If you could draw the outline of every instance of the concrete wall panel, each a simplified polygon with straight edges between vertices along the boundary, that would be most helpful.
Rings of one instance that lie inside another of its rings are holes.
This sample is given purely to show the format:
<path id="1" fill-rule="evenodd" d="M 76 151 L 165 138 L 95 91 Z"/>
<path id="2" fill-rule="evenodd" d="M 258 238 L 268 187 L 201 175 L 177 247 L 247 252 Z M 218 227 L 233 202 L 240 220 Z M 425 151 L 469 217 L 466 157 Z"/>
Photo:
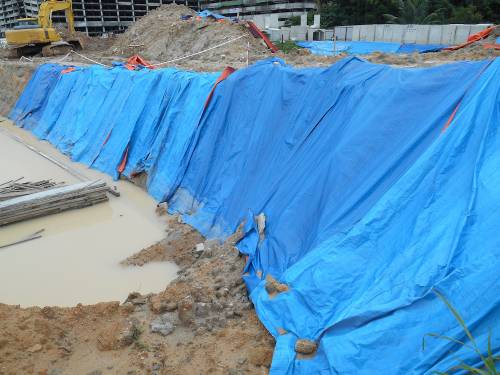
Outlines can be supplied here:
<path id="1" fill-rule="evenodd" d="M 353 27 L 351 26 L 347 26 L 346 29 L 346 41 L 352 41 L 353 35 Z"/>
<path id="2" fill-rule="evenodd" d="M 428 44 L 429 42 L 430 25 L 416 25 L 416 43 L 421 44 Z"/>
<path id="3" fill-rule="evenodd" d="M 470 25 L 456 25 L 456 29 L 454 43 L 452 44 L 461 44 L 466 42 L 469 35 L 470 35 L 470 31 L 471 29 Z"/>
<path id="4" fill-rule="evenodd" d="M 338 26 L 334 28 L 336 39 L 340 41 L 346 41 L 347 27 L 342 26 Z"/>
<path id="5" fill-rule="evenodd" d="M 375 33 L 374 40 L 377 41 L 384 41 L 384 37 L 385 25 L 381 24 L 377 24 L 376 26 L 375 24 Z"/>
<path id="6" fill-rule="evenodd" d="M 416 43 L 417 35 L 417 30 L 415 25 L 407 25 L 404 31 L 403 39 L 402 42 L 405 43 Z"/>
<path id="7" fill-rule="evenodd" d="M 386 40 L 386 41 L 402 43 L 403 42 L 406 26 L 404 25 L 390 25 L 391 33 L 391 40 Z"/>
<path id="8" fill-rule="evenodd" d="M 375 39 L 375 25 L 362 25 L 360 29 L 360 40 L 367 41 L 374 41 Z"/>
<path id="9" fill-rule="evenodd" d="M 429 32 L 428 43 L 431 44 L 440 44 L 442 39 L 442 26 L 440 25 L 430 25 L 429 28 Z"/>
<path id="10" fill-rule="evenodd" d="M 441 44 L 450 45 L 454 44 L 455 38 L 456 25 L 442 25 Z"/>
<path id="11" fill-rule="evenodd" d="M 357 41 L 361 40 L 360 38 L 360 34 L 361 26 L 359 25 L 354 25 L 353 27 L 352 36 L 351 40 L 353 41 Z"/>

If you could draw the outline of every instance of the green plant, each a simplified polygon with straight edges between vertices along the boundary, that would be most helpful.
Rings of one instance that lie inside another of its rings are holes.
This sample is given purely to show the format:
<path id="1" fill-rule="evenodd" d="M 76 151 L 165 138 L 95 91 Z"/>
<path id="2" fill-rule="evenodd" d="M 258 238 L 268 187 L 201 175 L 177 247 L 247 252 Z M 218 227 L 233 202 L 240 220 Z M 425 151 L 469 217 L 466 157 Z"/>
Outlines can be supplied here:
<path id="1" fill-rule="evenodd" d="M 287 54 L 294 50 L 302 48 L 300 47 L 293 41 L 284 41 L 286 42 L 281 42 L 275 43 L 276 47 L 284 53 Z"/>
<path id="2" fill-rule="evenodd" d="M 458 322 L 465 333 L 471 344 L 466 343 L 455 338 L 434 333 L 427 333 L 422 340 L 422 349 L 425 350 L 425 337 L 428 336 L 454 342 L 475 352 L 481 360 L 482 364 L 481 368 L 472 367 L 461 361 L 459 365 L 455 366 L 449 370 L 467 370 L 470 374 L 487 375 L 499 375 L 495 363 L 500 360 L 500 356 L 494 356 L 491 347 L 491 330 L 488 334 L 487 355 L 483 355 L 476 342 L 474 337 L 468 328 L 463 318 L 450 302 L 442 294 L 435 290 L 434 293 L 442 300 Z M 435 374 L 444 375 L 448 375 L 448 372 L 444 372 L 434 371 Z"/>

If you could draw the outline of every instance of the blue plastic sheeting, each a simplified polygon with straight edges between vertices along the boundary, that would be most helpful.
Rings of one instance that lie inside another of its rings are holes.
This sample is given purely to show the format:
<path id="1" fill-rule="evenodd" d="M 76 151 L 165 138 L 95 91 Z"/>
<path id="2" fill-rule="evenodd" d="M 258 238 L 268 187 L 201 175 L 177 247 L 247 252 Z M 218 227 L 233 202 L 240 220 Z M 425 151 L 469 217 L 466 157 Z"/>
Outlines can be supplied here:
<path id="1" fill-rule="evenodd" d="M 277 374 L 421 374 L 448 370 L 460 361 L 482 368 L 478 355 L 468 348 L 454 342 L 427 337 L 425 350 L 420 346 L 425 333 L 435 332 L 469 343 L 466 335 L 450 312 L 431 290 L 438 290 L 456 307 L 472 330 L 478 346 L 486 355 L 488 333 L 500 329 L 500 285 L 497 277 L 500 264 L 500 238 L 497 234 L 500 210 L 500 131 L 500 60 L 497 59 L 467 93 L 455 118 L 446 132 L 434 142 L 358 222 L 349 229 L 318 242 L 310 252 L 281 276 L 281 280 L 289 285 L 290 291 L 270 299 L 261 282 L 252 295 L 258 314 L 278 340 L 271 372 Z M 319 352 L 313 360 L 297 360 L 293 349 L 297 336 L 319 341 Z M 500 350 L 500 335 L 493 333 L 492 351 L 498 354 Z M 281 336 L 276 333 L 278 326 L 290 333 Z"/>
<path id="2" fill-rule="evenodd" d="M 117 169 L 125 154 L 129 157 L 123 174 L 129 176 L 142 172 L 148 172 L 148 189 L 159 201 L 175 182 L 178 174 L 176 167 L 181 166 L 185 151 L 199 120 L 206 99 L 219 73 L 196 73 L 170 69 L 131 71 L 119 65 L 111 69 L 93 66 L 66 74 L 59 74 L 64 67 L 53 65 L 42 65 L 35 72 L 26 90 L 22 94 L 10 116 L 18 125 L 30 128 L 38 137 L 49 141 L 74 160 L 81 162 L 118 178 Z"/>
<path id="3" fill-rule="evenodd" d="M 498 44 L 500 44 L 500 37 L 497 38 L 495 43 Z"/>
<path id="4" fill-rule="evenodd" d="M 356 55 L 368 54 L 373 52 L 396 53 L 410 53 L 417 52 L 421 53 L 438 51 L 447 46 L 434 44 L 430 45 L 416 44 L 404 44 L 389 42 L 374 42 L 352 41 L 348 42 L 340 41 L 335 42 L 335 52 L 333 41 L 302 41 L 296 43 L 298 46 L 309 49 L 313 54 L 330 56 L 334 55 L 338 55 L 342 53 Z"/>
<path id="5" fill-rule="evenodd" d="M 54 64 L 44 64 L 36 69 L 15 106 L 11 111 L 9 117 L 15 122 L 30 130 L 39 124 L 39 121 L 45 107 L 48 99 L 54 88 L 60 73 L 65 67 Z M 57 111 L 62 110 L 59 107 Z"/>
<path id="6" fill-rule="evenodd" d="M 463 286 L 450 276 L 464 271 L 446 265 L 447 256 L 460 249 L 446 247 L 457 241 L 464 212 L 459 210 L 470 203 L 473 180 L 460 180 L 459 175 L 446 176 L 447 166 L 434 173 L 418 175 L 427 185 L 420 198 L 413 202 L 414 184 L 401 194 L 394 186 L 423 156 L 439 137 L 444 124 L 486 64 L 465 62 L 428 69 L 398 69 L 367 63 L 353 58 L 343 60 L 327 69 L 292 69 L 277 61 L 260 63 L 235 73 L 221 84 L 201 122 L 197 142 L 179 190 L 170 201 L 170 209 L 186 213 L 183 219 L 210 237 L 222 237 L 234 231 L 242 219 L 247 218 L 247 235 L 237 246 L 250 257 L 245 277 L 259 316 L 278 341 L 272 373 L 314 374 L 319 372 L 345 374 L 372 373 L 422 373 L 433 368 L 445 369 L 454 359 L 445 356 L 451 346 L 445 341 L 430 342 L 426 352 L 421 353 L 421 342 L 425 332 L 460 332 L 450 313 L 429 291 L 436 286 L 448 293 L 444 285 L 448 280 L 456 290 Z M 479 325 L 478 319 L 485 319 L 479 333 L 484 345 L 484 330 L 498 315 L 499 291 L 497 287 L 481 296 L 474 294 L 483 308 L 475 307 L 475 299 L 450 295 L 460 308 Z M 490 263 L 472 278 L 468 287 L 474 291 L 485 282 L 492 289 L 496 277 L 491 262 L 500 252 L 497 239 L 493 239 L 482 259 Z M 298 360 L 293 349 L 296 338 L 308 338 L 320 342 L 320 351 L 314 359 Z M 290 285 L 291 291 L 274 298 L 268 296 L 262 280 L 269 274 Z M 429 218 L 426 207 L 441 199 L 439 185 L 449 177 L 453 183 L 463 183 L 455 194 L 451 186 L 445 202 Z M 253 216 L 261 213 L 266 215 L 265 239 L 256 234 Z M 484 106 L 486 112 L 478 118 L 495 127 L 494 108 Z M 458 198 L 463 201 L 449 217 L 447 204 L 453 204 Z M 477 155 L 467 154 L 459 157 L 473 164 Z M 476 94 L 474 112 L 483 108 L 478 105 L 483 95 Z M 439 150 L 428 164 L 432 167 L 439 161 Z M 489 100 L 489 105 L 497 105 L 498 96 L 496 92 Z M 495 80 L 490 66 L 487 80 L 491 86 Z M 447 157 L 458 158 L 458 148 Z M 478 256 L 472 247 L 467 257 Z M 494 350 L 500 349 L 500 342 L 496 338 Z M 280 327 L 290 333 L 280 336 Z"/>
<path id="7" fill-rule="evenodd" d="M 197 15 L 203 18 L 210 17 L 212 17 L 216 19 L 224 19 L 228 18 L 217 13 L 212 12 L 208 10 L 204 10 L 199 12 L 198 11 Z"/>
<path id="8" fill-rule="evenodd" d="M 313 248 L 314 244 L 333 233 L 348 228 L 362 216 L 436 137 L 468 87 L 486 63 L 482 62 L 467 62 L 428 69 L 394 69 L 384 65 L 371 64 L 356 58 L 348 58 L 326 69 L 294 69 L 285 65 L 279 60 L 260 62 L 244 70 L 237 71 L 220 84 L 201 122 L 196 146 L 179 190 L 168 205 L 173 209 L 190 214 L 184 219 L 210 238 L 223 238 L 234 232 L 243 218 L 264 212 L 267 218 L 268 235 L 256 251 L 258 236 L 252 231 L 238 247 L 251 256 L 253 270 L 279 275 Z"/>
<path id="9" fill-rule="evenodd" d="M 219 84 L 206 111 L 203 104 L 218 75 L 184 72 L 173 69 L 131 72 L 120 67 L 112 69 L 92 67 L 61 75 L 59 66 L 42 66 L 36 73 L 10 115 L 22 126 L 27 126 L 71 155 L 113 175 L 125 152 L 128 156 L 124 174 L 146 171 L 149 175 L 148 189 L 158 200 L 168 199 L 170 210 L 182 213 L 184 220 L 209 237 L 224 239 L 243 222 L 245 235 L 237 247 L 249 257 L 244 277 L 260 319 L 277 340 L 271 372 L 275 374 L 416 374 L 447 370 L 457 363 L 456 355 L 470 364 L 478 364 L 477 355 L 450 341 L 428 338 L 425 351 L 421 346 L 425 333 L 435 332 L 467 341 L 456 320 L 431 290 L 439 290 L 458 308 L 476 337 L 479 347 L 485 352 L 488 329 L 493 329 L 492 351 L 500 353 L 500 285 L 496 282 L 500 261 L 500 237 L 496 235 L 500 210 L 500 131 L 500 60 L 449 64 L 430 68 L 403 69 L 369 63 L 357 58 L 346 58 L 328 68 L 295 69 L 274 58 L 235 72 Z M 293 348 L 298 337 L 317 341 L 319 350 L 312 358 L 298 358 Z M 270 297 L 265 288 L 265 278 L 271 276 L 288 285 L 289 291 Z M 259 235 L 255 215 L 265 214 L 265 231 Z M 37 81 L 49 90 L 48 99 L 41 99 Z M 457 112 L 446 131 L 444 127 L 453 112 Z"/>
<path id="10" fill-rule="evenodd" d="M 400 48 L 398 49 L 396 53 L 405 54 L 417 52 L 419 53 L 438 52 L 445 48 L 449 46 L 447 45 L 435 44 L 415 44 L 409 43 L 407 44 L 401 44 Z"/>

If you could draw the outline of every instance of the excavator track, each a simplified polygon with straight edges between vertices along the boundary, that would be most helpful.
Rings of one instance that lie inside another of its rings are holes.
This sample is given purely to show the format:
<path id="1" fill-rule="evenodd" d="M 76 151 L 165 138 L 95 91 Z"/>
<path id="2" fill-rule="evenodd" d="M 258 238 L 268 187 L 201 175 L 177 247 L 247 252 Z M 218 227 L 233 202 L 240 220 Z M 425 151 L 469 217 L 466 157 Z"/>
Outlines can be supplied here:
<path id="1" fill-rule="evenodd" d="M 57 43 L 52 43 L 47 45 L 42 48 L 42 56 L 47 57 L 55 56 L 60 55 L 64 55 L 68 53 L 72 50 L 73 50 L 73 46 L 70 44 L 66 42 L 55 42 Z"/>

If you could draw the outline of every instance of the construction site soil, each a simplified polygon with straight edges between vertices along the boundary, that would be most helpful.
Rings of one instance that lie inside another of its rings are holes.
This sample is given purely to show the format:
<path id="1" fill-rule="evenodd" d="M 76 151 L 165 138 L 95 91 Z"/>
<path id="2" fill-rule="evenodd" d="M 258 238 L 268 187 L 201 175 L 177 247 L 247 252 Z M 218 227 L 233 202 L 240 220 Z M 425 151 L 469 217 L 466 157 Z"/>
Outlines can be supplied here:
<path id="1" fill-rule="evenodd" d="M 266 374 L 272 359 L 274 340 L 259 321 L 248 298 L 241 276 L 245 261 L 234 245 L 241 233 L 236 233 L 223 244 L 206 240 L 197 232 L 174 216 L 168 216 L 167 232 L 164 240 L 123 260 L 123 264 L 130 267 L 139 267 L 151 261 L 172 261 L 181 267 L 177 277 L 162 293 L 142 295 L 133 291 L 121 301 L 100 303 L 86 306 L 80 304 L 73 308 L 51 307 L 22 308 L 18 306 L 0 304 L 0 375 L 23 374 L 57 375 L 66 374 Z M 272 54 L 261 40 L 254 38 L 245 25 L 195 18 L 181 20 L 180 15 L 194 15 L 190 9 L 180 5 L 165 5 L 140 20 L 122 35 L 105 38 L 86 38 L 83 56 L 75 54 L 57 58 L 34 57 L 15 61 L 2 57 L 0 61 L 0 114 L 6 115 L 37 65 L 47 62 L 83 65 L 95 62 L 108 65 L 113 61 L 122 61 L 134 54 L 139 54 L 153 63 L 167 62 L 164 66 L 200 71 L 219 71 L 228 66 L 242 68 L 264 58 L 276 56 L 295 66 L 327 66 L 346 56 L 327 57 L 311 55 L 307 50 L 297 49 L 287 54 L 280 51 Z M 371 62 L 403 66 L 429 66 L 459 60 L 477 60 L 500 55 L 499 51 L 483 48 L 484 43 L 491 42 L 491 38 L 459 50 L 423 54 L 397 55 L 378 53 L 362 56 Z M 166 216 L 165 207 L 159 206 L 158 213 Z"/>

